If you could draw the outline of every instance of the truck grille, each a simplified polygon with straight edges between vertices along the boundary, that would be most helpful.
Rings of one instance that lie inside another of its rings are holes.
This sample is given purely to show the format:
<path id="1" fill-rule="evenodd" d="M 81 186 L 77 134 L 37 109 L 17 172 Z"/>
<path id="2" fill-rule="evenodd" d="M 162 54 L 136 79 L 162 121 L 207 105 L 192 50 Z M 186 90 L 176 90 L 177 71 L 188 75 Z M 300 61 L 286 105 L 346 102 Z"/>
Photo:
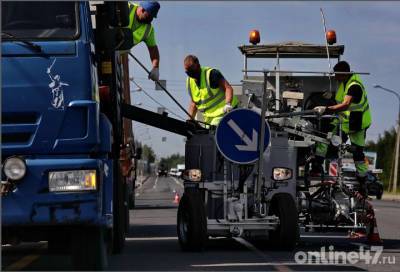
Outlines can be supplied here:
<path id="1" fill-rule="evenodd" d="M 2 112 L 2 145 L 24 145 L 28 144 L 31 140 L 37 129 L 40 118 L 40 114 L 30 112 L 26 113 L 7 113 Z"/>

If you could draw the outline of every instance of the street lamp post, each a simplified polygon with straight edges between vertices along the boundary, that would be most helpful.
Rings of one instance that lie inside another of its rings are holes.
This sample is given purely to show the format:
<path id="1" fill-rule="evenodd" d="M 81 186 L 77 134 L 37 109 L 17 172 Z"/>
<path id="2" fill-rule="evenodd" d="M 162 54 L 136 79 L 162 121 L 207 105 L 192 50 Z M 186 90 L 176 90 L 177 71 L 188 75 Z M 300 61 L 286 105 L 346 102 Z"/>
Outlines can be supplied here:
<path id="1" fill-rule="evenodd" d="M 399 102 L 398 118 L 397 123 L 396 135 L 395 158 L 395 165 L 393 171 L 393 177 L 394 177 L 393 181 L 393 185 L 392 189 L 393 193 L 397 193 L 398 172 L 399 155 L 400 135 L 400 94 L 393 90 L 389 89 L 386 88 L 379 85 L 374 85 L 374 88 L 378 88 L 395 95 L 397 98 Z"/>

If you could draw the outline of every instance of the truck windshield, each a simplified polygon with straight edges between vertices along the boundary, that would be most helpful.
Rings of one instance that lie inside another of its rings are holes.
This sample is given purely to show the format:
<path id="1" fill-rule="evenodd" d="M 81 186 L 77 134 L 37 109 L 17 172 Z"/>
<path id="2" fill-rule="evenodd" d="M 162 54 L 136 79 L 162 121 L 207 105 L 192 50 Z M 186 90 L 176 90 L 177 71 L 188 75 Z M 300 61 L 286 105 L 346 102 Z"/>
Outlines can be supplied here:
<path id="1" fill-rule="evenodd" d="M 50 39 L 76 39 L 79 33 L 77 14 L 78 7 L 76 2 L 7 2 L 3 1 L 1 14 L 2 20 L 2 30 L 12 35 L 2 35 L 2 38 L 9 40 L 13 40 L 13 37 L 33 40 Z"/>

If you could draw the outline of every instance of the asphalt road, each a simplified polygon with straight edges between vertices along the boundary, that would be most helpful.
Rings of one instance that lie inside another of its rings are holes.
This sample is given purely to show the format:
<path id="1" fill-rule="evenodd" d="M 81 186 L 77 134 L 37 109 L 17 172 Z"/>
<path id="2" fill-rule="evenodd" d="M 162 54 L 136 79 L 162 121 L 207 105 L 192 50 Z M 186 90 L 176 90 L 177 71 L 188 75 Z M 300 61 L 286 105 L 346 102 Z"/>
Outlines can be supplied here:
<path id="1" fill-rule="evenodd" d="M 182 195 L 183 187 L 179 180 L 168 177 L 151 177 L 138 190 L 137 194 L 136 209 L 130 212 L 130 229 L 123 254 L 110 256 L 109 261 L 109 270 L 164 271 L 181 271 L 185 270 L 202 271 L 243 271 L 247 270 L 276 271 L 286 271 L 290 270 L 301 271 L 361 271 L 365 270 L 378 271 L 400 271 L 400 202 L 382 201 L 374 201 L 374 207 L 376 211 L 380 233 L 384 241 L 382 251 L 369 252 L 370 247 L 365 244 L 342 237 L 336 234 L 314 235 L 307 233 L 302 233 L 300 245 L 292 252 L 276 251 L 264 242 L 252 244 L 240 238 L 236 239 L 222 238 L 210 239 L 207 248 L 204 252 L 196 253 L 181 252 L 176 235 L 176 218 L 177 204 L 173 203 L 175 191 Z M 50 255 L 47 250 L 47 242 L 2 247 L 2 270 L 72 270 L 69 257 L 64 255 Z M 321 252 L 321 247 L 325 247 L 327 254 L 334 251 L 353 256 L 353 263 L 335 264 L 296 263 L 295 258 L 302 262 L 307 261 L 303 257 L 315 252 Z M 369 253 L 370 258 L 369 263 L 365 260 Z M 363 250 L 359 261 L 360 246 Z"/>

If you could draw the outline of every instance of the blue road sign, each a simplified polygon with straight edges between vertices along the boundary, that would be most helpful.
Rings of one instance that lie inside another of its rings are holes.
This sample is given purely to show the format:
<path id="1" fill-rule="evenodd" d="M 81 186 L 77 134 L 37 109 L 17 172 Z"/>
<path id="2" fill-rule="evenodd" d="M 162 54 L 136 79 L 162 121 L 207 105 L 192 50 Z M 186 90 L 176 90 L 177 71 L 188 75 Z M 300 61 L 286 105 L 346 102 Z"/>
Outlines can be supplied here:
<path id="1" fill-rule="evenodd" d="M 240 164 L 251 164 L 258 160 L 259 154 L 259 137 L 261 129 L 261 115 L 249 109 L 236 109 L 225 115 L 217 127 L 215 137 L 217 146 L 222 155 L 229 161 Z M 266 121 L 265 124 L 264 151 L 269 144 L 270 138 L 270 131 L 268 123 Z"/>

